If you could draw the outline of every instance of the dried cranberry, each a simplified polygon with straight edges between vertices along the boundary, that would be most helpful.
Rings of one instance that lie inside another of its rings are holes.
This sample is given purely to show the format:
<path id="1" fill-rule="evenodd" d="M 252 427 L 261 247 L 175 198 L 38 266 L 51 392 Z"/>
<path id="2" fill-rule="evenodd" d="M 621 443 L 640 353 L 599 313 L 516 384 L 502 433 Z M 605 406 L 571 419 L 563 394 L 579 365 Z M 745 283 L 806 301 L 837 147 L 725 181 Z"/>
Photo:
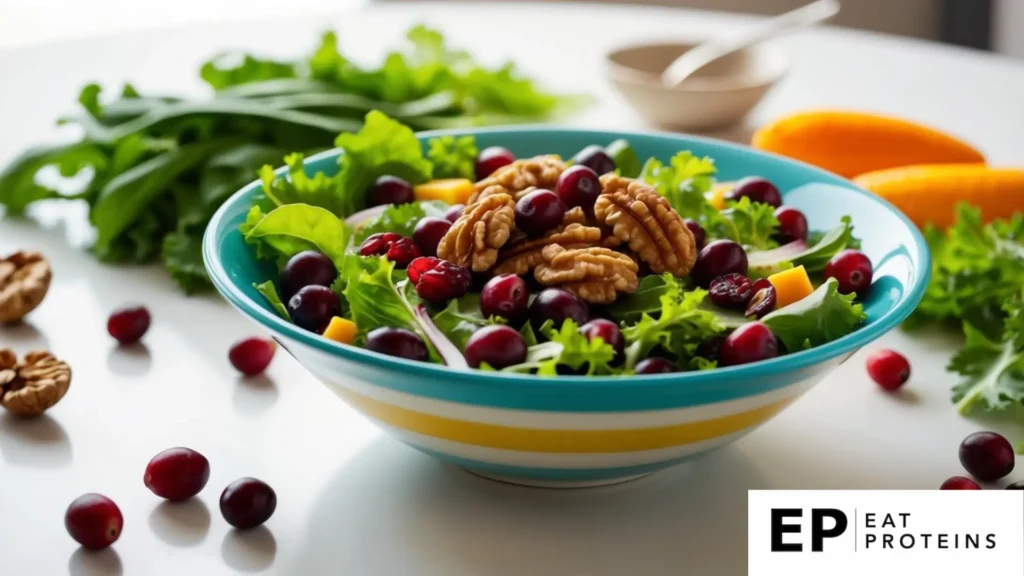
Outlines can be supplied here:
<path id="1" fill-rule="evenodd" d="M 527 348 L 522 336 L 517 330 L 505 325 L 491 325 L 476 331 L 469 337 L 465 349 L 465 357 L 470 366 L 476 368 L 485 362 L 492 368 L 499 369 L 524 362 L 526 358 Z"/>
<path id="2" fill-rule="evenodd" d="M 249 529 L 261 525 L 271 517 L 276 509 L 277 501 L 276 494 L 270 486 L 259 480 L 247 477 L 239 479 L 227 486 L 221 494 L 219 504 L 222 515 L 228 523 L 238 529 Z"/>
<path id="3" fill-rule="evenodd" d="M 624 355 L 625 340 L 618 325 L 610 320 L 602 319 L 596 319 L 588 322 L 580 327 L 579 331 L 590 340 L 599 338 L 605 343 L 611 345 L 615 352 L 615 362 L 621 361 Z"/>
<path id="4" fill-rule="evenodd" d="M 651 357 L 636 364 L 635 371 L 636 374 L 660 374 L 677 372 L 678 368 L 675 363 L 667 359 L 659 357 Z"/>
<path id="5" fill-rule="evenodd" d="M 758 177 L 748 177 L 739 181 L 726 195 L 726 200 L 738 200 L 744 197 L 748 197 L 753 202 L 768 204 L 774 207 L 778 207 L 782 205 L 782 197 L 777 187 L 766 179 Z"/>
<path id="6" fill-rule="evenodd" d="M 478 180 L 484 179 L 500 168 L 512 163 L 517 159 L 512 152 L 505 148 L 497 146 L 492 146 L 481 151 L 478 156 L 475 165 L 475 174 Z"/>
<path id="7" fill-rule="evenodd" d="M 66 529 L 73 539 L 86 549 L 97 550 L 105 548 L 112 544 L 119 538 L 123 525 L 123 517 L 117 505 L 110 499 L 100 494 L 90 493 L 76 498 L 69 506 L 65 515 L 65 525 Z"/>
<path id="8" fill-rule="evenodd" d="M 859 296 L 863 297 L 869 288 L 872 280 L 873 272 L 871 262 L 863 252 L 851 249 L 846 249 L 835 255 L 826 265 L 824 272 L 825 278 L 836 278 L 838 282 L 838 291 L 842 294 L 855 293 Z"/>
<path id="9" fill-rule="evenodd" d="M 407 181 L 394 176 L 386 175 L 378 178 L 372 186 L 368 194 L 367 203 L 371 206 L 375 206 L 389 204 L 398 204 L 411 203 L 414 199 L 414 192 L 412 187 Z"/>
<path id="10" fill-rule="evenodd" d="M 749 317 L 762 318 L 774 310 L 777 304 L 777 292 L 775 287 L 766 279 L 759 279 L 753 286 L 753 294 L 746 307 L 745 316 Z"/>
<path id="11" fill-rule="evenodd" d="M 480 308 L 485 317 L 497 316 L 510 320 L 515 320 L 523 316 L 527 309 L 529 296 L 528 290 L 524 280 L 516 275 L 508 274 L 496 276 L 488 281 L 484 286 L 481 292 Z"/>
<path id="12" fill-rule="evenodd" d="M 360 247 L 360 255 L 364 256 L 385 255 L 393 243 L 404 237 L 399 234 L 392 232 L 385 232 L 371 235 L 364 240 Z"/>
<path id="13" fill-rule="evenodd" d="M 692 219 L 684 219 L 683 223 L 690 231 L 694 236 L 696 248 L 699 251 L 703 249 L 706 243 L 706 232 L 702 226 L 696 221 Z"/>
<path id="14" fill-rule="evenodd" d="M 417 247 L 423 255 L 430 256 L 436 256 L 437 248 L 444 236 L 451 227 L 452 223 L 445 219 L 434 217 L 423 217 L 415 226 L 413 238 Z"/>
<path id="15" fill-rule="evenodd" d="M 992 432 L 978 432 L 967 436 L 959 447 L 959 458 L 962 465 L 974 477 L 986 482 L 995 480 L 1005 477 L 1013 471 L 1015 463 L 1015 456 L 1012 446 L 1006 438 L 999 434 Z"/>
<path id="16" fill-rule="evenodd" d="M 968 478 L 960 476 L 954 476 L 941 483 L 940 490 L 981 490 L 981 487 L 974 481 Z"/>
<path id="17" fill-rule="evenodd" d="M 788 206 L 781 206 L 775 210 L 774 214 L 779 223 L 779 227 L 775 238 L 781 243 L 787 243 L 799 240 L 806 240 L 808 231 L 808 227 L 806 218 L 803 213 L 795 208 Z"/>
<path id="18" fill-rule="evenodd" d="M 514 210 L 516 227 L 531 236 L 539 236 L 560 225 L 563 220 L 566 210 L 565 206 L 556 194 L 548 190 L 538 189 L 526 195 L 517 202 Z"/>
<path id="19" fill-rule="evenodd" d="M 714 304 L 724 308 L 739 310 L 744 310 L 754 293 L 752 281 L 744 275 L 737 273 L 730 273 L 712 280 L 709 290 L 709 296 Z"/>
<path id="20" fill-rule="evenodd" d="M 602 147 L 595 145 L 590 145 L 578 152 L 573 158 L 574 164 L 586 166 L 599 175 L 602 175 L 617 169 L 614 161 Z"/>
<path id="21" fill-rule="evenodd" d="M 869 376 L 883 389 L 892 391 L 901 387 L 910 378 L 910 365 L 907 359 L 897 352 L 882 348 L 871 353 L 866 360 L 866 366 Z"/>
<path id="22" fill-rule="evenodd" d="M 585 166 L 579 165 L 574 165 L 563 172 L 557 180 L 555 191 L 566 207 L 570 208 L 579 206 L 588 212 L 592 211 L 594 204 L 603 190 L 596 172 Z"/>
<path id="23" fill-rule="evenodd" d="M 107 325 L 108 333 L 122 344 L 130 344 L 139 341 L 148 330 L 151 320 L 150 314 L 147 308 L 141 306 L 119 309 L 109 316 Z"/>
<path id="24" fill-rule="evenodd" d="M 420 252 L 413 240 L 392 232 L 374 234 L 367 238 L 360 247 L 360 254 L 363 256 L 384 255 L 400 269 L 406 268 L 411 261 L 420 256 Z"/>
<path id="25" fill-rule="evenodd" d="M 153 457 L 145 469 L 144 484 L 156 495 L 171 501 L 180 501 L 193 497 L 205 487 L 210 475 L 210 466 L 208 460 L 201 454 L 188 448 L 179 447 L 165 450 Z"/>
<path id="26" fill-rule="evenodd" d="M 410 262 L 408 270 L 408 277 L 415 287 L 418 295 L 425 300 L 432 303 L 441 303 L 454 298 L 458 298 L 464 295 L 470 290 L 473 278 L 469 270 L 450 262 L 431 257 L 420 257 Z"/>

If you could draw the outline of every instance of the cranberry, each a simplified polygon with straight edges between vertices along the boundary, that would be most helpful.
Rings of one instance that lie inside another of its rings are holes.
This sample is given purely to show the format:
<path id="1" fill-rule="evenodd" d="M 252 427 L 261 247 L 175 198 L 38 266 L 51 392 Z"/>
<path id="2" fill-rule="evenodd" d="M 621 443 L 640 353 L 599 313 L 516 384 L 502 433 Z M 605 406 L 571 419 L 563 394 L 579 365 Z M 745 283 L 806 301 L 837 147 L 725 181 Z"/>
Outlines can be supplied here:
<path id="1" fill-rule="evenodd" d="M 941 483 L 940 490 L 981 490 L 981 487 L 971 479 L 960 476 L 954 476 Z"/>
<path id="2" fill-rule="evenodd" d="M 517 228 L 534 237 L 542 235 L 546 232 L 560 225 L 565 214 L 566 208 L 557 195 L 549 190 L 540 189 L 529 193 L 519 200 L 515 205 L 515 223 Z"/>
<path id="3" fill-rule="evenodd" d="M 1018 481 L 1010 484 L 1005 488 L 1008 490 L 1024 490 L 1024 480 L 1020 481 Z"/>
<path id="4" fill-rule="evenodd" d="M 421 254 L 429 256 L 436 256 L 437 248 L 442 239 L 451 227 L 452 223 L 445 219 L 434 217 L 424 217 L 419 221 L 415 227 L 413 237 L 415 243 Z"/>
<path id="5" fill-rule="evenodd" d="M 590 211 L 602 191 L 602 187 L 597 174 L 588 167 L 580 165 L 574 165 L 563 172 L 557 180 L 555 191 L 565 206 L 569 208 L 580 206 L 586 211 Z"/>
<path id="6" fill-rule="evenodd" d="M 529 294 L 525 281 L 517 275 L 508 274 L 496 276 L 487 282 L 482 289 L 480 303 L 481 311 L 486 318 L 497 316 L 510 320 L 515 320 L 523 316 L 527 309 Z"/>
<path id="7" fill-rule="evenodd" d="M 706 232 L 702 226 L 696 221 L 692 219 L 684 219 L 683 222 L 693 235 L 695 240 L 696 248 L 698 251 L 704 248 L 706 241 Z"/>
<path id="8" fill-rule="evenodd" d="M 534 328 L 538 328 L 547 320 L 551 320 L 557 329 L 567 319 L 573 319 L 577 325 L 584 325 L 589 319 L 589 310 L 587 305 L 582 299 L 567 291 L 555 288 L 548 288 L 539 293 L 530 307 L 531 320 Z"/>
<path id="9" fill-rule="evenodd" d="M 330 258 L 316 251 L 309 250 L 297 253 L 288 260 L 280 274 L 280 286 L 283 298 L 287 300 L 300 289 L 306 286 L 313 285 L 330 286 L 335 280 L 338 274 L 337 270 Z"/>
<path id="10" fill-rule="evenodd" d="M 413 240 L 392 232 L 385 232 L 371 235 L 363 243 L 360 248 L 360 254 L 364 256 L 383 255 L 389 260 L 395 262 L 396 268 L 405 269 L 411 261 L 420 256 L 420 252 Z"/>
<path id="11" fill-rule="evenodd" d="M 739 181 L 726 195 L 726 200 L 738 200 L 744 197 L 748 197 L 753 202 L 763 203 L 768 204 L 774 207 L 778 207 L 782 205 L 782 199 L 779 190 L 770 182 L 764 178 L 756 177 L 748 177 Z"/>
<path id="12" fill-rule="evenodd" d="M 745 317 L 751 317 L 762 318 L 774 310 L 777 304 L 777 292 L 775 287 L 766 279 L 762 278 L 753 284 L 753 294 L 747 305 L 745 312 Z"/>
<path id="13" fill-rule="evenodd" d="M 418 257 L 409 264 L 408 273 L 409 280 L 415 286 L 417 294 L 423 299 L 432 303 L 442 303 L 453 298 L 458 298 L 464 295 L 470 290 L 473 279 L 469 270 L 455 264 L 433 257 Z"/>
<path id="14" fill-rule="evenodd" d="M 697 284 L 704 288 L 708 288 L 714 279 L 731 273 L 746 275 L 748 266 L 747 256 L 742 246 L 730 240 L 721 239 L 709 243 L 700 251 L 691 274 Z"/>
<path id="15" fill-rule="evenodd" d="M 738 328 L 726 337 L 721 350 L 721 361 L 724 366 L 732 366 L 749 363 L 776 357 L 779 353 L 779 345 L 776 337 L 766 325 L 760 322 L 751 322 Z"/>
<path id="16" fill-rule="evenodd" d="M 981 481 L 992 481 L 1005 477 L 1014 469 L 1015 459 L 1013 448 L 1006 438 L 994 432 L 979 432 L 969 435 L 961 444 L 959 450 L 959 458 L 961 463 L 970 474 Z"/>
<path id="17" fill-rule="evenodd" d="M 122 344 L 128 344 L 136 342 L 142 338 L 149 328 L 151 320 L 150 313 L 145 307 L 140 306 L 120 309 L 111 314 L 108 319 L 107 327 L 108 333 Z"/>
<path id="18" fill-rule="evenodd" d="M 180 501 L 193 497 L 205 487 L 210 475 L 209 461 L 201 454 L 191 449 L 179 447 L 165 450 L 153 457 L 145 469 L 144 484 L 156 495 L 171 501 Z"/>
<path id="19" fill-rule="evenodd" d="M 721 336 L 717 336 L 704 341 L 699 344 L 696 350 L 697 356 L 716 361 L 720 359 L 721 350 L 725 340 L 725 337 Z"/>
<path id="20" fill-rule="evenodd" d="M 392 356 L 418 361 L 427 361 L 429 356 L 427 348 L 420 336 L 409 330 L 402 328 L 394 328 L 386 327 L 374 329 L 367 334 L 365 348 L 373 351 Z"/>
<path id="21" fill-rule="evenodd" d="M 869 375 L 878 385 L 887 390 L 895 390 L 902 386 L 910 377 L 910 364 L 904 356 L 892 350 L 883 349 L 872 352 L 866 360 L 866 367 Z"/>
<path id="22" fill-rule="evenodd" d="M 117 505 L 111 499 L 99 494 L 89 493 L 76 498 L 67 509 L 65 516 L 65 527 L 72 538 L 85 548 L 95 550 L 106 548 L 115 542 L 119 537 L 123 527 L 123 517 Z"/>
<path id="23" fill-rule="evenodd" d="M 863 296 L 869 288 L 872 280 L 873 272 L 871 262 L 863 252 L 851 249 L 846 249 L 835 255 L 827 264 L 824 271 L 825 278 L 836 278 L 839 284 L 838 291 L 842 294 L 855 293 L 859 296 Z"/>
<path id="24" fill-rule="evenodd" d="M 709 295 L 713 303 L 723 308 L 741 310 L 745 309 L 753 294 L 753 282 L 741 273 L 731 273 L 714 279 L 710 284 Z"/>
<path id="25" fill-rule="evenodd" d="M 592 145 L 584 148 L 573 157 L 574 164 L 586 166 L 596 173 L 600 175 L 616 170 L 616 166 L 614 161 L 601 146 Z"/>
<path id="26" fill-rule="evenodd" d="M 276 343 L 270 339 L 255 337 L 249 337 L 236 342 L 229 351 L 229 359 L 232 365 L 241 373 L 248 376 L 258 375 L 264 372 L 272 360 L 276 349 Z"/>
<path id="27" fill-rule="evenodd" d="M 454 224 L 463 213 L 465 209 L 465 204 L 454 204 L 445 212 L 444 219 Z"/>
<path id="28" fill-rule="evenodd" d="M 482 180 L 500 168 L 513 162 L 517 159 L 512 152 L 502 147 L 497 146 L 494 146 L 483 149 L 478 155 L 475 166 L 475 172 L 477 180 Z"/>
<path id="29" fill-rule="evenodd" d="M 775 238 L 781 243 L 787 243 L 799 240 L 806 240 L 808 231 L 808 227 L 806 218 L 802 212 L 790 206 L 781 206 L 775 210 L 774 214 L 779 223 L 779 227 Z"/>
<path id="30" fill-rule="evenodd" d="M 267 521 L 274 513 L 277 503 L 276 494 L 270 486 L 263 482 L 253 478 L 246 477 L 235 481 L 227 486 L 221 494 L 219 504 L 222 515 L 229 524 L 239 529 L 249 529 L 260 525 Z"/>
<path id="31" fill-rule="evenodd" d="M 678 368 L 675 363 L 667 359 L 659 357 L 651 357 L 639 362 L 635 368 L 635 374 L 660 374 L 677 372 Z"/>
<path id="32" fill-rule="evenodd" d="M 386 175 L 380 177 L 375 181 L 370 190 L 368 196 L 368 206 L 375 206 L 389 204 L 402 204 L 414 202 L 414 192 L 412 187 L 407 181 L 394 176 Z"/>
<path id="33" fill-rule="evenodd" d="M 603 319 L 596 319 L 588 322 L 580 327 L 580 332 L 590 340 L 600 338 L 603 342 L 612 346 L 616 353 L 615 358 L 616 362 L 621 361 L 624 355 L 625 340 L 617 324 L 609 320 Z"/>
<path id="34" fill-rule="evenodd" d="M 302 288 L 288 301 L 287 307 L 293 322 L 302 328 L 319 334 L 326 328 L 332 318 L 338 311 L 340 302 L 338 296 L 330 288 L 315 285 Z"/>
<path id="35" fill-rule="evenodd" d="M 465 347 L 465 357 L 470 366 L 476 368 L 485 362 L 493 368 L 499 369 L 524 362 L 526 358 L 527 348 L 522 336 L 516 329 L 503 325 L 491 325 L 476 331 L 469 338 Z"/>

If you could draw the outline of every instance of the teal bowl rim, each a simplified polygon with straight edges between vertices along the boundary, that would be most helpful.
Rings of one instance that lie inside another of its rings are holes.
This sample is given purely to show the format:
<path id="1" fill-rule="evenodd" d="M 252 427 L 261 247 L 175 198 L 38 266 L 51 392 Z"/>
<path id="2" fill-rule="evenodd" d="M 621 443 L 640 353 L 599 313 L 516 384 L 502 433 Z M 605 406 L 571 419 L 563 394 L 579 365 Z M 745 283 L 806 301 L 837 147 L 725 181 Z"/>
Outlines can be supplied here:
<path id="1" fill-rule="evenodd" d="M 454 129 L 417 132 L 416 136 L 421 140 L 435 136 L 524 132 L 569 132 L 594 135 L 594 141 L 647 136 L 681 139 L 763 156 L 816 175 L 825 183 L 839 184 L 852 191 L 868 197 L 896 215 L 910 230 L 920 257 L 920 269 L 915 270 L 914 281 L 899 303 L 877 320 L 841 338 L 817 347 L 750 364 L 701 371 L 651 375 L 630 379 L 630 385 L 636 387 L 690 383 L 694 385 L 735 382 L 739 379 L 762 377 L 787 373 L 820 364 L 845 353 L 853 352 L 882 336 L 907 318 L 922 299 L 931 275 L 931 256 L 923 235 L 909 219 L 889 202 L 857 186 L 845 178 L 803 162 L 718 139 L 660 131 L 626 131 L 583 129 L 545 125 L 512 126 Z M 203 242 L 204 263 L 215 288 L 234 306 L 264 327 L 316 350 L 352 361 L 406 374 L 462 382 L 498 382 L 576 386 L 606 386 L 621 385 L 624 378 L 615 376 L 560 376 L 546 379 L 534 375 L 473 370 L 452 370 L 444 365 L 407 360 L 336 342 L 302 329 L 267 310 L 247 296 L 231 282 L 217 255 L 217 232 L 223 225 L 228 212 L 238 199 L 261 187 L 261 181 L 256 180 L 234 194 L 216 211 L 205 231 Z M 331 149 L 307 158 L 306 163 L 319 161 L 339 155 L 340 149 Z M 275 172 L 282 175 L 288 169 L 281 167 Z"/>

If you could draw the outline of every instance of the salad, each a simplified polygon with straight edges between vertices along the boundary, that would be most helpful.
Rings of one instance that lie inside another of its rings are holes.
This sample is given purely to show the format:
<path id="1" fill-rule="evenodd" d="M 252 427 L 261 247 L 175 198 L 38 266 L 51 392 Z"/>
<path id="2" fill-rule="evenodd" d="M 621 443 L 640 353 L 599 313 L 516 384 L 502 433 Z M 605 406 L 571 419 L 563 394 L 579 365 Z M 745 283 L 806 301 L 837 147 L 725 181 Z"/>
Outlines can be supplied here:
<path id="1" fill-rule="evenodd" d="M 593 144 L 566 161 L 554 154 L 519 159 L 501 146 L 479 150 L 473 136 L 431 138 L 423 147 L 409 127 L 373 110 L 358 133 L 342 133 L 335 142 L 342 151 L 336 175 L 305 174 L 302 154 L 286 156 L 287 172 L 279 176 L 269 165 L 262 169 L 263 193 L 257 197 L 240 231 L 258 258 L 273 261 L 280 274 L 255 286 L 278 316 L 333 341 L 411 360 L 444 364 L 455 369 L 476 369 L 538 374 L 628 375 L 711 369 L 759 361 L 827 343 L 855 330 L 867 317 L 857 300 L 869 291 L 873 272 L 846 216 L 829 230 L 809 231 L 803 213 L 782 203 L 782 195 L 772 183 L 755 175 L 732 183 L 716 183 L 714 161 L 682 150 L 668 159 L 649 158 L 643 165 L 627 141 Z"/>

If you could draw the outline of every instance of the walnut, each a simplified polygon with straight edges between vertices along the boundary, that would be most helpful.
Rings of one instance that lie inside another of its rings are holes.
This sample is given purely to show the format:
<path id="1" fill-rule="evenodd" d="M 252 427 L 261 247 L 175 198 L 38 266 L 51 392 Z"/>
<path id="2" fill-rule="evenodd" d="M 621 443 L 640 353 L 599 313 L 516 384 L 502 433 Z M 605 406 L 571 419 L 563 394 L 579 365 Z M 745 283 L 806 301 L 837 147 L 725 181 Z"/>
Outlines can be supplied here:
<path id="1" fill-rule="evenodd" d="M 38 306 L 44 298 L 48 290 L 52 275 L 50 265 L 41 254 L 34 252 L 18 251 L 0 260 L 0 323 L 9 323 L 19 321 Z"/>
<path id="2" fill-rule="evenodd" d="M 476 272 L 484 272 L 491 268 L 498 259 L 498 251 L 508 240 L 514 228 L 514 201 L 510 195 L 502 193 L 487 197 L 474 204 L 469 205 L 444 236 L 438 246 L 437 253 L 438 257 L 463 267 L 470 268 Z"/>
<path id="3" fill-rule="evenodd" d="M 619 292 L 632 293 L 636 291 L 638 286 L 638 266 L 629 256 L 606 248 L 592 247 L 569 249 L 557 244 L 549 244 L 542 252 L 545 262 L 535 269 L 535 278 L 544 286 L 558 286 L 575 294 L 587 302 L 598 304 L 606 304 L 615 300 Z"/>
<path id="4" fill-rule="evenodd" d="M 530 240 L 526 240 L 510 246 L 500 252 L 497 265 L 493 270 L 494 275 L 511 274 L 522 275 L 537 267 L 545 261 L 542 252 L 545 247 L 553 244 L 557 244 L 569 248 L 577 248 L 595 246 L 601 241 L 601 232 L 598 228 L 585 226 L 579 223 L 571 223 L 566 226 L 560 227 L 541 238 Z"/>
<path id="5" fill-rule="evenodd" d="M 507 193 L 518 199 L 525 195 L 527 189 L 533 187 L 550 189 L 554 187 L 560 175 L 566 168 L 565 164 L 556 156 L 539 156 L 534 158 L 519 160 L 500 168 L 490 175 L 474 185 L 475 191 L 469 200 L 469 205 L 492 194 Z"/>
<path id="6" fill-rule="evenodd" d="M 595 219 L 600 223 L 611 228 L 613 235 L 629 246 L 656 273 L 668 272 L 680 277 L 688 274 L 695 263 L 697 254 L 695 239 L 671 205 L 652 188 L 644 183 L 606 173 L 601 179 L 603 189 L 594 206 Z"/>
<path id="7" fill-rule="evenodd" d="M 42 351 L 31 352 L 25 356 L 24 361 L 18 365 L 15 354 L 10 349 L 2 348 L 0 352 L 0 404 L 9 411 L 19 416 L 37 416 L 60 401 L 67 391 L 71 380 L 71 369 L 66 363 L 56 358 L 48 352 Z"/>

